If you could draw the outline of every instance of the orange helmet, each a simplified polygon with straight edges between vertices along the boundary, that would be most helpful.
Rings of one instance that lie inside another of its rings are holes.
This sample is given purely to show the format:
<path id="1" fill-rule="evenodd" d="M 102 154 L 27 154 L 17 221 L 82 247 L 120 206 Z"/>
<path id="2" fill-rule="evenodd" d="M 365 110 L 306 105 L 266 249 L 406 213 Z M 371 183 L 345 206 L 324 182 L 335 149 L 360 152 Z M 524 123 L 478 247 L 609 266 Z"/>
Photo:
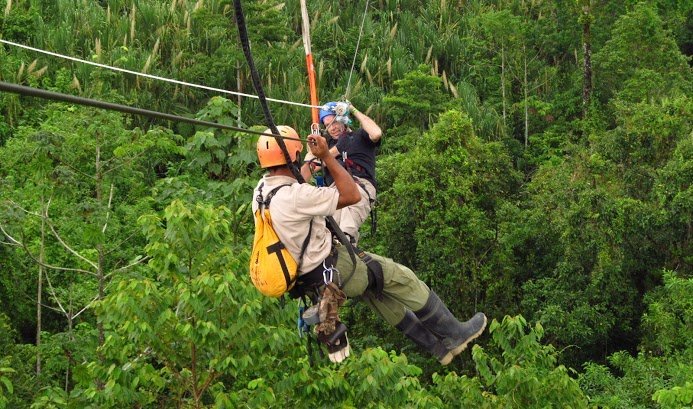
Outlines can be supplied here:
<path id="1" fill-rule="evenodd" d="M 258 140 L 257 145 L 257 152 L 261 168 L 267 168 L 287 164 L 285 157 L 274 136 L 261 135 Z M 304 149 L 301 140 L 284 139 L 285 144 L 292 162 L 296 160 L 300 152 Z M 298 139 L 298 134 L 294 129 L 288 126 L 281 125 L 276 127 L 282 136 Z M 264 133 L 272 133 L 271 129 L 266 129 Z"/>

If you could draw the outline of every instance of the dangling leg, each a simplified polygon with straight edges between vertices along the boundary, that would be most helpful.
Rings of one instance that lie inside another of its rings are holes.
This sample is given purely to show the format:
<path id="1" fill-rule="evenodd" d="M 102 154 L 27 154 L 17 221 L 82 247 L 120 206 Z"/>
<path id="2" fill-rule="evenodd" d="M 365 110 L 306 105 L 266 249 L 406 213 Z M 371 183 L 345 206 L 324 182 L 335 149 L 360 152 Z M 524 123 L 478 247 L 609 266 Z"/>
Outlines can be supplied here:
<path id="1" fill-rule="evenodd" d="M 402 304 L 392 298 L 384 297 L 381 299 L 376 298 L 372 292 L 368 291 L 362 295 L 361 299 L 366 304 L 378 315 L 383 319 L 395 327 L 409 339 L 427 352 L 435 356 L 442 365 L 447 365 L 452 361 L 453 355 L 437 337 L 422 325 L 418 318 L 410 311 L 404 308 Z"/>
<path id="2" fill-rule="evenodd" d="M 478 313 L 467 322 L 461 323 L 456 319 L 435 293 L 430 290 L 427 285 L 416 277 L 412 270 L 387 258 L 368 253 L 372 258 L 380 263 L 383 269 L 383 292 L 381 300 L 367 288 L 368 284 L 368 276 L 366 266 L 363 262 L 359 261 L 353 276 L 344 286 L 343 291 L 350 297 L 361 297 L 384 319 L 393 326 L 409 327 L 409 323 L 405 322 L 407 310 L 413 311 L 423 327 L 438 338 L 453 357 L 459 354 L 467 347 L 468 343 L 477 338 L 484 331 L 486 324 L 486 316 L 482 313 Z M 341 272 L 351 271 L 352 264 L 346 251 L 340 250 L 337 266 Z M 437 353 L 433 353 L 439 360 L 446 357 Z M 422 332 L 416 331 L 417 335 Z"/>
<path id="3" fill-rule="evenodd" d="M 407 310 L 405 315 L 401 322 L 395 327 L 416 344 L 437 358 L 442 365 L 448 365 L 452 360 L 454 356 L 436 336 L 427 329 L 411 311 Z"/>
<path id="4" fill-rule="evenodd" d="M 468 343 L 479 337 L 486 327 L 487 319 L 485 315 L 481 312 L 476 313 L 472 318 L 463 323 L 459 322 L 440 299 L 435 292 L 430 291 L 429 297 L 424 307 L 414 313 L 420 320 L 423 325 L 441 339 L 446 348 L 455 356 L 459 354 L 466 349 Z"/>

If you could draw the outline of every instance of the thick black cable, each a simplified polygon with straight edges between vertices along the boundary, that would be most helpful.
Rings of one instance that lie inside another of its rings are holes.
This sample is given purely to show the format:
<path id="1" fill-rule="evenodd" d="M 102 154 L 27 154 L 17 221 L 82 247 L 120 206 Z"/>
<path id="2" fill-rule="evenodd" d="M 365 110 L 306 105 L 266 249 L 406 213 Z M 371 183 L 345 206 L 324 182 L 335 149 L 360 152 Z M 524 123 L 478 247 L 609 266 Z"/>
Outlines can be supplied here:
<path id="1" fill-rule="evenodd" d="M 251 77 L 257 94 L 270 130 L 275 134 L 279 133 L 274 123 L 265 98 L 259 75 L 256 70 L 250 47 L 245 20 L 240 0 L 234 0 L 234 6 L 239 35 L 244 53 L 251 72 Z M 326 219 L 327 224 L 332 232 L 347 249 L 353 264 L 352 274 L 344 281 L 348 281 L 353 275 L 356 267 L 356 252 L 350 241 L 345 234 L 340 228 L 332 216 L 327 216 Z M 299 168 L 291 159 L 285 144 L 282 139 L 277 139 L 277 143 L 282 150 L 287 164 L 299 183 L 305 183 L 305 180 L 301 174 Z"/>
<path id="2" fill-rule="evenodd" d="M 0 91 L 10 92 L 17 94 L 54 100 L 121 112 L 177 122 L 183 122 L 203 126 L 236 131 L 248 134 L 272 136 L 276 138 L 294 140 L 303 142 L 307 139 L 296 138 L 283 136 L 278 133 L 272 134 L 206 121 L 199 120 L 175 115 L 118 104 L 81 97 L 44 90 L 0 81 Z"/>
<path id="3" fill-rule="evenodd" d="M 234 0 L 234 6 L 239 35 L 243 51 L 250 69 L 251 77 L 254 86 L 268 126 L 272 133 L 279 135 L 280 134 L 273 120 L 264 92 L 259 75 L 256 68 L 252 57 L 245 19 L 240 0 Z M 287 164 L 299 183 L 306 183 L 298 167 L 291 159 L 290 155 L 283 140 L 277 138 L 276 140 L 283 153 Z"/>

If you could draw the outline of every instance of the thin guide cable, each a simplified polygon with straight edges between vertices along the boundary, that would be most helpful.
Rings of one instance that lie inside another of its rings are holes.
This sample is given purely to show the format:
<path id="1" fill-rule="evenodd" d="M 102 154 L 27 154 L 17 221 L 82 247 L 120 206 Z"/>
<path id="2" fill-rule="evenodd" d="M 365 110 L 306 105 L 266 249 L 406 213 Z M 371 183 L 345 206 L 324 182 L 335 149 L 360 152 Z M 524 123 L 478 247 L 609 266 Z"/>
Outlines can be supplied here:
<path id="1" fill-rule="evenodd" d="M 350 92 L 350 84 L 355 64 L 363 31 L 366 16 L 369 4 L 369 0 L 367 0 L 365 8 L 360 27 L 359 35 L 356 46 L 353 61 L 352 59 L 352 64 L 348 79 L 345 95 L 345 99 L 348 99 Z"/>
<path id="2" fill-rule="evenodd" d="M 255 95 L 233 91 L 216 88 L 207 86 L 158 76 L 139 72 L 86 60 L 36 48 L 5 40 L 0 39 L 0 43 L 25 49 L 59 58 L 65 59 L 98 67 L 115 71 L 126 73 L 133 75 L 162 81 L 220 93 L 259 99 L 259 97 Z M 270 98 L 265 99 L 275 102 L 311 108 L 320 108 L 320 106 L 315 106 L 308 104 L 301 103 Z"/>

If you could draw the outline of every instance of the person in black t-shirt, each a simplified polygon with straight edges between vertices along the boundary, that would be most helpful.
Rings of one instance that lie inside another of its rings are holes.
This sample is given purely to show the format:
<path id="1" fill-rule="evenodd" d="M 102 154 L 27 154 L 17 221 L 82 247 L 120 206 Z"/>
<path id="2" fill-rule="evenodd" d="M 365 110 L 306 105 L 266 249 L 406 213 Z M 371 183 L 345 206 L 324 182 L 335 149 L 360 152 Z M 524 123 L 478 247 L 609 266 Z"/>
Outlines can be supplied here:
<path id="1" fill-rule="evenodd" d="M 376 198 L 377 188 L 375 169 L 375 150 L 381 145 L 382 130 L 373 120 L 349 103 L 343 102 L 329 102 L 322 107 L 319 117 L 327 132 L 330 150 L 352 175 L 357 183 L 362 197 L 360 203 L 341 209 L 334 215 L 334 219 L 354 243 L 358 242 L 360 226 L 368 216 Z M 302 173 L 305 179 L 309 181 L 311 174 L 311 169 L 315 170 L 315 159 L 308 154 L 305 159 L 306 162 L 302 168 Z M 349 113 L 360 123 L 360 127 L 354 131 L 349 126 L 350 121 Z M 325 170 L 324 181 L 325 185 L 330 186 L 333 182 L 332 177 Z"/>

